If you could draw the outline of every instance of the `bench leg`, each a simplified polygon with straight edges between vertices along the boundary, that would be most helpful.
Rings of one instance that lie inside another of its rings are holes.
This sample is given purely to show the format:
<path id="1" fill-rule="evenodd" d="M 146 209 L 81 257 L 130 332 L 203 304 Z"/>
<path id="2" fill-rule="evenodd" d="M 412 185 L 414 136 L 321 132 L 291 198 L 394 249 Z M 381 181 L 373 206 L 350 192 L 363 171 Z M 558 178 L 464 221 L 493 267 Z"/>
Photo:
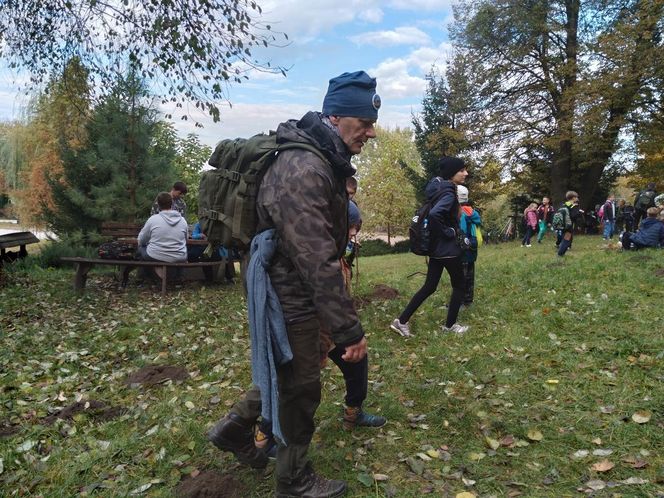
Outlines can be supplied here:
<path id="1" fill-rule="evenodd" d="M 124 266 L 122 271 L 121 278 L 121 286 L 122 288 L 126 288 L 128 284 L 128 280 L 130 272 L 136 267 L 129 265 L 126 266 Z"/>
<path id="2" fill-rule="evenodd" d="M 77 263 L 76 267 L 76 271 L 74 279 L 74 289 L 78 292 L 83 292 L 86 284 L 87 279 L 87 275 L 89 271 L 94 265 L 90 263 Z"/>
<path id="3" fill-rule="evenodd" d="M 165 266 L 161 267 L 155 267 L 155 273 L 158 275 L 162 282 L 162 294 L 165 295 L 166 293 L 168 268 Z"/>

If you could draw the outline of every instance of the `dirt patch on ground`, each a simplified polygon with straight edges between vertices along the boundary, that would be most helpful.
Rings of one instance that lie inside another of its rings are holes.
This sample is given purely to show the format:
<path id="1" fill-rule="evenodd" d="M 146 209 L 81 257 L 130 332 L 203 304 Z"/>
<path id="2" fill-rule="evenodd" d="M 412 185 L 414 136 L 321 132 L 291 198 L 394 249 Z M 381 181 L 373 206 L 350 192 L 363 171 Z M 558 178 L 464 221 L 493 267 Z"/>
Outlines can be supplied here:
<path id="1" fill-rule="evenodd" d="M 399 297 L 399 292 L 395 289 L 383 284 L 379 284 L 375 286 L 373 291 L 370 297 L 373 300 L 391 300 L 395 299 Z"/>
<path id="2" fill-rule="evenodd" d="M 383 284 L 377 284 L 369 295 L 361 296 L 355 296 L 353 299 L 356 308 L 361 308 L 366 305 L 376 301 L 393 300 L 399 298 L 399 292 L 395 289 Z"/>
<path id="3" fill-rule="evenodd" d="M 21 428 L 17 425 L 14 425 L 7 422 L 0 422 L 0 438 L 10 437 L 19 432 Z"/>
<path id="4" fill-rule="evenodd" d="M 126 410 L 121 407 L 112 407 L 101 401 L 94 400 L 84 401 L 74 403 L 53 414 L 42 419 L 42 422 L 48 425 L 53 424 L 57 419 L 70 420 L 76 415 L 82 413 L 88 415 L 96 421 L 102 422 L 110 420 L 123 414 Z"/>
<path id="5" fill-rule="evenodd" d="M 203 472 L 197 476 L 183 481 L 178 485 L 175 491 L 176 498 L 232 498 L 244 496 L 246 492 L 245 486 L 230 475 L 223 476 L 214 472 Z"/>
<path id="6" fill-rule="evenodd" d="M 664 277 L 664 268 L 660 268 L 660 269 L 655 270 L 654 275 L 660 277 Z"/>
<path id="7" fill-rule="evenodd" d="M 178 381 L 182 381 L 189 378 L 189 374 L 185 368 L 177 366 L 167 365 L 151 365 L 142 368 L 130 375 L 124 382 L 131 386 L 135 385 L 154 386 L 165 382 L 169 380 Z"/>

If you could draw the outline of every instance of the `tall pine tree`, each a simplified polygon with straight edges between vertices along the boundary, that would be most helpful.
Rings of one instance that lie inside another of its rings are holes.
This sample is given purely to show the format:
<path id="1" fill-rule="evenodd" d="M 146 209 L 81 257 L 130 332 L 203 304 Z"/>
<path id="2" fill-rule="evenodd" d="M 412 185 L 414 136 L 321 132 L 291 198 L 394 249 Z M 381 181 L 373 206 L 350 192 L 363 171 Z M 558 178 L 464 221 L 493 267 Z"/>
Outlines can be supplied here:
<path id="1" fill-rule="evenodd" d="M 79 231 L 85 235 L 98 230 L 101 222 L 109 220 L 133 222 L 145 220 L 149 215 L 151 204 L 156 194 L 172 183 L 174 158 L 176 144 L 161 140 L 157 144 L 154 139 L 159 126 L 158 113 L 152 102 L 143 82 L 133 71 L 127 77 L 119 78 L 113 90 L 95 109 L 87 127 L 86 141 L 80 149 L 73 149 L 63 142 L 61 153 L 63 165 L 62 181 L 51 180 L 55 209 L 49 210 L 47 218 L 50 228 L 59 235 L 70 235 Z"/>

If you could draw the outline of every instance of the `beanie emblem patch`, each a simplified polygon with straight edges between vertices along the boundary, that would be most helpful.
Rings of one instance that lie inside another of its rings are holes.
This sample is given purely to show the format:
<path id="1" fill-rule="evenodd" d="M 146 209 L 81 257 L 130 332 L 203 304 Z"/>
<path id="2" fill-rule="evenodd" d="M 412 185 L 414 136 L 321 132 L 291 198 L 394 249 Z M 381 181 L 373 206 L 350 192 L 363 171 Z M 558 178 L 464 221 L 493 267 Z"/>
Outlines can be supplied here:
<path id="1" fill-rule="evenodd" d="M 375 110 L 379 110 L 381 106 L 381 99 L 380 97 L 377 93 L 373 95 L 372 100 L 372 105 Z"/>

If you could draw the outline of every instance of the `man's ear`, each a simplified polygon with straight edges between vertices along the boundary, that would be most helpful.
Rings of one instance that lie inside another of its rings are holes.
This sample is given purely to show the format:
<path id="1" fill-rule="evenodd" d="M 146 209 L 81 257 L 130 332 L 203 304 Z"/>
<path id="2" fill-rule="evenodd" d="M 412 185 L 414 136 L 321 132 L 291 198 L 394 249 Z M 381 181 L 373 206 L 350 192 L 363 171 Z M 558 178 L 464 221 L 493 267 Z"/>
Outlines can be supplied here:
<path id="1" fill-rule="evenodd" d="M 340 116 L 334 116 L 330 115 L 328 117 L 330 121 L 333 125 L 338 126 L 340 118 L 338 117 Z"/>

